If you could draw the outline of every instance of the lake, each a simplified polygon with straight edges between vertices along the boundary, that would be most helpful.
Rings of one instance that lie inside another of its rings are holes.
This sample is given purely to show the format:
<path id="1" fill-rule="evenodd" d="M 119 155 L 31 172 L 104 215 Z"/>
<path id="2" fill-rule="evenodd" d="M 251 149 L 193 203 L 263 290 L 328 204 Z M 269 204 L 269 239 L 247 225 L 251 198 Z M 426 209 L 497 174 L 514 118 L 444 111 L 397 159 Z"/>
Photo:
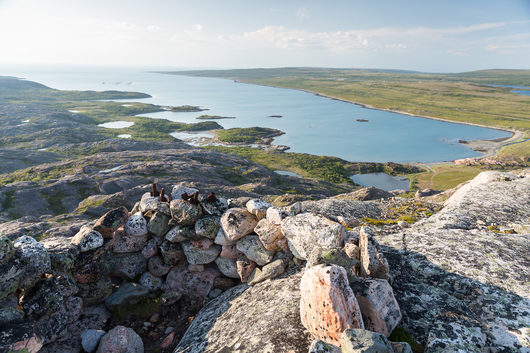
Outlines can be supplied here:
<path id="1" fill-rule="evenodd" d="M 74 67 L 66 68 L 34 67 L 18 68 L 0 67 L 0 74 L 27 78 L 58 89 L 139 91 L 151 94 L 152 98 L 136 100 L 143 102 L 164 105 L 196 105 L 210 110 L 205 112 L 182 113 L 165 111 L 143 115 L 153 118 L 162 118 L 180 122 L 200 122 L 195 118 L 202 114 L 237 117 L 235 119 L 215 120 L 225 128 L 259 126 L 280 129 L 286 133 L 276 138 L 274 144 L 290 145 L 290 151 L 332 156 L 336 156 L 350 161 L 399 162 L 437 162 L 479 156 L 480 154 L 459 143 L 458 140 L 490 139 L 509 137 L 509 132 L 415 117 L 391 112 L 369 109 L 356 105 L 300 91 L 239 83 L 226 79 L 191 77 L 153 73 L 141 68 L 92 68 Z M 278 118 L 270 115 L 283 116 Z"/>
<path id="2" fill-rule="evenodd" d="M 381 172 L 381 173 L 356 174 L 350 177 L 357 184 L 365 187 L 372 186 L 384 190 L 388 191 L 400 189 L 409 190 L 410 181 L 406 178 L 392 176 Z"/>

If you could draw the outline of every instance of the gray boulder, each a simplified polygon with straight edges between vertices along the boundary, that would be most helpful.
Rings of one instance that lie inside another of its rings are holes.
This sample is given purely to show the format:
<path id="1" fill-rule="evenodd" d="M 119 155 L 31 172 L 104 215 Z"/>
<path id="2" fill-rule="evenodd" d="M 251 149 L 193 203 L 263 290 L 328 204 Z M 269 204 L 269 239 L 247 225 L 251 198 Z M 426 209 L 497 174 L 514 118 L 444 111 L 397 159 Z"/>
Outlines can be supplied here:
<path id="1" fill-rule="evenodd" d="M 252 233 L 258 221 L 257 218 L 245 209 L 241 208 L 233 208 L 226 211 L 221 218 L 221 225 L 227 239 L 232 240 L 237 240 L 247 235 Z"/>
<path id="2" fill-rule="evenodd" d="M 182 243 L 182 248 L 187 259 L 188 263 L 196 265 L 201 264 L 207 264 L 213 262 L 219 255 L 221 251 L 221 246 L 215 244 L 206 249 L 202 249 L 194 247 L 192 242 L 188 241 Z"/>
<path id="3" fill-rule="evenodd" d="M 138 212 L 129 217 L 125 224 L 124 229 L 127 234 L 133 236 L 139 236 L 147 234 L 148 230 L 147 229 L 147 222 L 140 212 Z"/>
<path id="4" fill-rule="evenodd" d="M 347 329 L 342 333 L 341 342 L 342 353 L 394 353 L 392 345 L 384 335 L 366 330 L 360 329 Z"/>
<path id="5" fill-rule="evenodd" d="M 181 199 L 173 199 L 170 204 L 170 208 L 172 217 L 176 220 L 179 225 L 192 225 L 202 216 L 202 212 L 200 206 Z"/>
<path id="6" fill-rule="evenodd" d="M 282 234 L 288 239 L 290 247 L 296 257 L 303 260 L 307 259 L 315 247 L 320 247 L 324 249 L 338 248 L 342 247 L 345 235 L 345 230 L 343 226 L 324 217 L 319 215 L 308 213 L 304 213 L 292 217 L 288 217 L 282 220 L 281 229 Z"/>
<path id="7" fill-rule="evenodd" d="M 195 224 L 195 231 L 196 235 L 200 237 L 204 237 L 212 239 L 216 239 L 215 238 L 221 226 L 220 218 L 215 216 L 211 216 L 207 217 L 204 217 L 198 220 Z"/>
<path id="8" fill-rule="evenodd" d="M 104 330 L 89 329 L 82 332 L 81 337 L 81 344 L 84 350 L 89 353 L 94 352 L 97 348 L 99 344 L 101 337 L 105 334 Z"/>
<path id="9" fill-rule="evenodd" d="M 196 316 L 192 323 L 175 349 L 173 353 L 210 353 L 223 351 L 232 352 L 238 351 L 253 352 L 285 352 L 306 353 L 313 337 L 305 330 L 300 321 L 299 308 L 300 293 L 299 288 L 301 273 L 270 281 L 263 282 L 251 287 L 243 284 L 228 290 L 216 298 L 207 303 Z"/>
<path id="10" fill-rule="evenodd" d="M 10 260 L 14 253 L 13 243 L 6 236 L 0 235 L 0 265 L 4 264 Z"/>
<path id="11" fill-rule="evenodd" d="M 97 352 L 98 353 L 144 353 L 144 348 L 143 343 L 141 338 L 133 329 L 122 326 L 117 326 L 101 337 Z"/>
<path id="12" fill-rule="evenodd" d="M 72 239 L 72 243 L 78 246 L 81 252 L 85 252 L 96 249 L 103 246 L 104 240 L 102 236 L 98 231 L 92 230 L 92 227 L 85 225 L 81 229 Z"/>
<path id="13" fill-rule="evenodd" d="M 130 282 L 124 284 L 119 287 L 117 291 L 111 294 L 105 301 L 106 307 L 110 310 L 114 310 L 121 307 L 126 307 L 137 304 L 148 296 L 149 292 L 147 288 L 139 284 Z"/>
<path id="14" fill-rule="evenodd" d="M 30 287 L 40 280 L 41 275 L 51 270 L 51 262 L 50 257 L 43 245 L 33 238 L 28 236 L 23 236 L 16 239 L 13 244 L 14 245 L 15 253 L 12 260 L 15 261 L 17 268 L 22 270 L 19 281 L 19 288 L 25 288 Z"/>
<path id="15" fill-rule="evenodd" d="M 238 250 L 245 254 L 247 258 L 255 262 L 259 265 L 265 265 L 272 260 L 274 255 L 274 251 L 266 250 L 262 243 L 260 241 L 258 235 L 249 235 L 237 241 L 236 246 Z"/>

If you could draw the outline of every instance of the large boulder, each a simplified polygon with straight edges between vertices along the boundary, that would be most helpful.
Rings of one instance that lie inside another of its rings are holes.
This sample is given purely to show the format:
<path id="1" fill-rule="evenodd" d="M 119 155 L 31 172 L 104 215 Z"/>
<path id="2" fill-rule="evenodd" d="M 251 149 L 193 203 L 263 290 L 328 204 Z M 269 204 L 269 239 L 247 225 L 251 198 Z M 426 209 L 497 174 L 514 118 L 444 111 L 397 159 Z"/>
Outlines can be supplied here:
<path id="1" fill-rule="evenodd" d="M 252 287 L 242 284 L 228 290 L 207 304 L 201 309 L 175 349 L 173 353 L 196 353 L 231 352 L 284 352 L 307 353 L 312 339 L 300 322 L 299 306 L 300 296 L 299 287 L 301 272 L 285 277 L 260 283 Z"/>
<path id="2" fill-rule="evenodd" d="M 345 234 L 345 230 L 343 226 L 324 217 L 319 215 L 308 213 L 304 213 L 291 217 L 287 217 L 282 220 L 281 231 L 288 240 L 291 249 L 296 257 L 303 260 L 307 259 L 315 247 L 325 248 L 323 249 L 339 248 L 343 246 Z"/>
<path id="3" fill-rule="evenodd" d="M 265 265 L 272 260 L 274 255 L 274 251 L 267 250 L 260 241 L 257 235 L 249 235 L 237 241 L 236 246 L 238 250 L 245 254 L 247 258 L 255 262 L 259 265 Z"/>
<path id="4" fill-rule="evenodd" d="M 391 342 L 382 334 L 360 329 L 347 329 L 342 333 L 341 342 L 342 353 L 395 353 Z"/>
<path id="5" fill-rule="evenodd" d="M 124 207 L 120 207 L 112 210 L 108 212 L 97 220 L 93 228 L 93 229 L 101 234 L 105 238 L 111 238 L 116 230 L 126 222 L 129 216 L 128 210 Z"/>
<path id="6" fill-rule="evenodd" d="M 361 314 L 357 301 L 348 283 L 346 272 L 343 268 L 335 265 L 329 266 L 325 266 L 319 265 L 306 270 L 301 280 L 300 287 L 301 296 L 300 305 L 300 314 L 303 325 L 317 338 L 334 345 L 340 346 L 340 338 L 343 331 L 350 328 L 364 328 L 363 320 Z"/>
<path id="7" fill-rule="evenodd" d="M 28 236 L 23 236 L 18 238 L 13 242 L 15 253 L 12 259 L 15 263 L 17 268 L 21 270 L 18 288 L 25 288 L 30 287 L 39 281 L 41 275 L 51 270 L 51 259 L 46 249 L 43 245 L 33 238 Z"/>
<path id="8" fill-rule="evenodd" d="M 321 215 L 334 221 L 339 221 L 338 217 L 340 216 L 347 219 L 355 219 L 370 218 L 377 219 L 381 218 L 382 210 L 380 206 L 376 203 L 351 200 L 325 199 L 315 201 L 304 201 L 300 203 L 300 212 L 312 213 Z"/>

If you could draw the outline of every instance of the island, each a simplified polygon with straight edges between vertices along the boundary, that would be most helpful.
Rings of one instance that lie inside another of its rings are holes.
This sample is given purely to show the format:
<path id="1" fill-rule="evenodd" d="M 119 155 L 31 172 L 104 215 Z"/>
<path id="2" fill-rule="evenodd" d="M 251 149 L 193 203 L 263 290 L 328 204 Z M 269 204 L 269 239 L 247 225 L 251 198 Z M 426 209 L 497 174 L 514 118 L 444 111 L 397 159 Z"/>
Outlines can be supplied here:
<path id="1" fill-rule="evenodd" d="M 236 119 L 236 117 L 227 116 L 211 115 L 202 115 L 198 117 L 195 119 L 206 120 L 213 120 L 230 119 Z"/>

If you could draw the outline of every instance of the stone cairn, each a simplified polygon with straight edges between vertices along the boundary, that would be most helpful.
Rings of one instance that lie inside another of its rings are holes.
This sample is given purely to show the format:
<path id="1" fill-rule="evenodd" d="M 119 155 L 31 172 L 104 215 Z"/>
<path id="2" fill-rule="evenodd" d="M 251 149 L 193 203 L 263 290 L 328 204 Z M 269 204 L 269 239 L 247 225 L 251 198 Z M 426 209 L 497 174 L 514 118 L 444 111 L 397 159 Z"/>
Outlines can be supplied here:
<path id="1" fill-rule="evenodd" d="M 84 225 L 73 238 L 45 238 L 40 242 L 26 235 L 12 241 L 0 235 L 0 352 L 37 352 L 45 345 L 73 336 L 80 337 L 85 352 L 122 352 L 118 346 L 126 346 L 137 352 L 144 352 L 142 340 L 131 328 L 117 326 L 107 332 L 102 330 L 110 312 L 128 312 L 154 298 L 162 305 L 173 305 L 185 295 L 206 302 L 239 283 L 255 284 L 282 275 L 287 267 L 301 265 L 306 260 L 306 268 L 300 284 L 301 294 L 300 310 L 301 322 L 316 339 L 310 347 L 309 352 L 341 352 L 366 352 L 409 352 L 407 343 L 390 343 L 387 338 L 402 317 L 388 281 L 389 275 L 387 260 L 379 252 L 370 228 L 362 228 L 358 231 L 348 231 L 340 224 L 316 214 L 302 213 L 300 202 L 280 210 L 262 200 L 252 199 L 242 207 L 234 207 L 229 200 L 218 198 L 213 194 L 201 195 L 198 190 L 180 185 L 174 186 L 169 196 L 154 185 L 152 191 L 144 194 L 131 212 L 122 207 L 109 211 L 93 224 Z M 173 344 L 174 334 L 167 334 L 160 348 L 168 348 Z M 85 317 L 96 317 L 98 322 L 85 323 Z M 378 350 L 359 350 L 359 347 L 371 347 Z"/>
<path id="2" fill-rule="evenodd" d="M 280 231 L 281 214 L 278 210 L 271 208 L 269 218 L 266 217 L 270 204 L 258 199 L 248 201 L 245 208 L 228 208 L 229 202 L 212 194 L 200 195 L 197 189 L 176 185 L 168 196 L 163 188 L 159 193 L 153 184 L 153 190 L 143 195 L 131 212 L 122 207 L 109 211 L 93 224 L 84 225 L 73 238 L 44 239 L 40 242 L 29 236 L 23 236 L 12 242 L 4 236 L 0 237 L 0 352 L 37 352 L 45 345 L 63 339 L 73 333 L 67 330 L 75 325 L 83 313 L 105 317 L 99 328 L 103 327 L 111 312 L 127 312 L 156 297 L 161 305 L 173 305 L 184 295 L 204 302 L 219 295 L 223 291 L 241 282 L 251 285 L 281 275 L 292 258 L 285 238 Z M 83 349 L 88 352 L 108 352 L 108 346 L 120 341 L 143 347 L 142 340 L 132 329 L 118 326 L 105 334 L 104 330 L 88 328 L 80 333 Z M 172 344 L 173 336 L 169 335 L 171 339 L 163 342 L 166 348 Z"/>

